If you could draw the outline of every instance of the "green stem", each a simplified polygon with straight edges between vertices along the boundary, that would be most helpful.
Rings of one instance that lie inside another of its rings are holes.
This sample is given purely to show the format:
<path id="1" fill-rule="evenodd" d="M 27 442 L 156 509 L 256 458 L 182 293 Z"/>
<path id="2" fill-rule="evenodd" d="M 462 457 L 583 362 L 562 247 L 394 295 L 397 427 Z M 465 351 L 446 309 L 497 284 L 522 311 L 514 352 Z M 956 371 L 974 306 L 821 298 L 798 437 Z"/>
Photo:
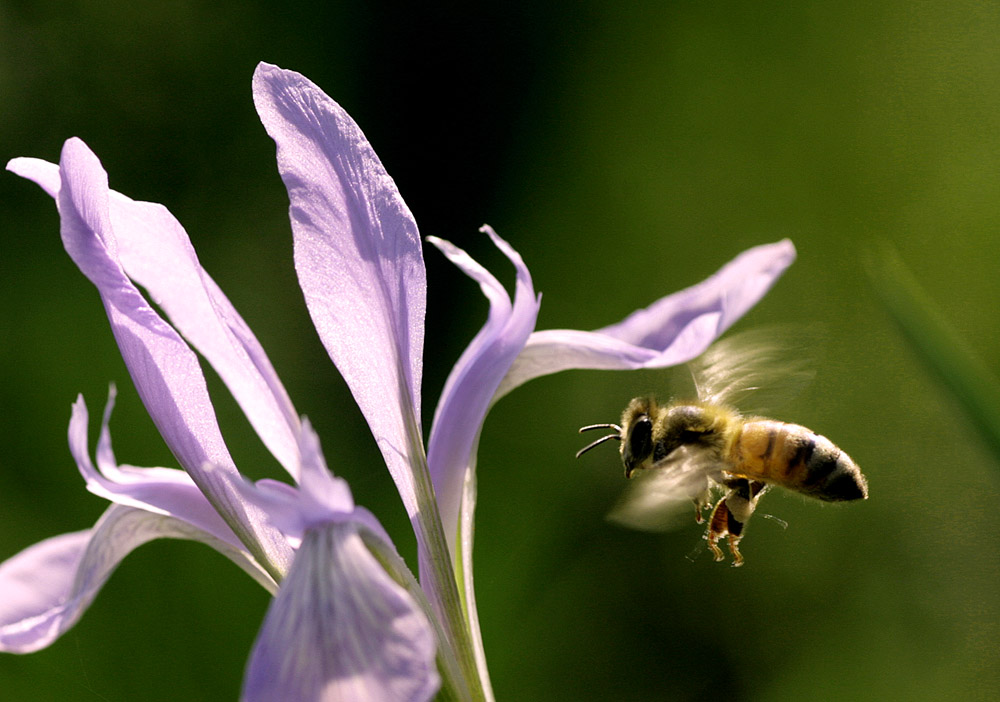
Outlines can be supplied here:
<path id="1" fill-rule="evenodd" d="M 430 575 L 431 583 L 424 582 L 424 589 L 434 608 L 441 617 L 446 639 L 452 648 L 464 678 L 468 699 L 477 702 L 484 702 L 488 699 L 478 672 L 471 639 L 440 516 L 419 430 L 412 422 L 408 429 L 412 452 L 411 456 L 418 512 L 417 519 L 424 536 L 428 551 L 422 555 L 430 566 L 430 573 L 421 573 L 423 579 Z"/>
<path id="2" fill-rule="evenodd" d="M 962 404 L 996 455 L 1000 458 L 1000 382 L 967 345 L 965 341 L 955 330 L 892 248 L 885 244 L 869 267 L 869 276 L 884 305 L 922 359 L 944 382 Z"/>

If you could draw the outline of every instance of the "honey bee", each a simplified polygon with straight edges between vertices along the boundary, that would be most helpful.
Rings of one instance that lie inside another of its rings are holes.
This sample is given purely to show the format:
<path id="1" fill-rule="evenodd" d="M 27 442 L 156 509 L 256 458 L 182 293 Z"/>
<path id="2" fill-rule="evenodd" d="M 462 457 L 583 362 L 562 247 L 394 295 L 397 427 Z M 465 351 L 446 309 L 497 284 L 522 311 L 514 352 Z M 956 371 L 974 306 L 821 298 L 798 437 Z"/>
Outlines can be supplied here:
<path id="1" fill-rule="evenodd" d="M 580 433 L 601 428 L 614 430 L 579 450 L 577 457 L 608 440 L 618 440 L 626 477 L 637 481 L 611 519 L 639 528 L 661 528 L 660 518 L 679 502 L 694 501 L 696 522 L 703 523 L 702 511 L 711 505 L 712 493 L 720 488 L 724 493 L 711 510 L 705 537 L 717 562 L 725 558 L 717 542 L 726 536 L 734 567 L 745 562 L 738 548 L 745 526 L 762 495 L 774 485 L 823 501 L 838 502 L 868 499 L 867 482 L 856 463 L 828 439 L 803 426 L 755 416 L 742 416 L 730 403 L 733 398 L 757 388 L 759 382 L 781 373 L 779 367 L 757 363 L 780 354 L 776 345 L 767 343 L 762 332 L 748 332 L 717 343 L 690 366 L 699 399 L 661 404 L 651 397 L 637 397 L 626 406 L 619 424 L 607 423 L 581 427 Z"/>

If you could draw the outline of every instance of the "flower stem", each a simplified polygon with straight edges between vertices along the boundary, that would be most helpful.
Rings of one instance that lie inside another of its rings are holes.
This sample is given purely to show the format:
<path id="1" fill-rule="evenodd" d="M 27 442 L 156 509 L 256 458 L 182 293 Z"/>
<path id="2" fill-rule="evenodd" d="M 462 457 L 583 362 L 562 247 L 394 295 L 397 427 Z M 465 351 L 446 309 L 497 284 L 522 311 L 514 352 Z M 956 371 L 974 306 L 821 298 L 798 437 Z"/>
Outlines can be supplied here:
<path id="1" fill-rule="evenodd" d="M 417 542 L 426 544 L 426 551 L 420 560 L 430 566 L 427 570 L 421 569 L 421 585 L 431 604 L 440 617 L 445 639 L 438 645 L 447 645 L 458 662 L 464 682 L 459 692 L 462 698 L 477 702 L 487 702 L 493 696 L 484 689 L 484 684 L 478 673 L 472 642 L 448 548 L 423 447 L 422 437 L 415 421 L 411 418 L 407 426 L 418 512 L 416 518 L 424 539 Z"/>

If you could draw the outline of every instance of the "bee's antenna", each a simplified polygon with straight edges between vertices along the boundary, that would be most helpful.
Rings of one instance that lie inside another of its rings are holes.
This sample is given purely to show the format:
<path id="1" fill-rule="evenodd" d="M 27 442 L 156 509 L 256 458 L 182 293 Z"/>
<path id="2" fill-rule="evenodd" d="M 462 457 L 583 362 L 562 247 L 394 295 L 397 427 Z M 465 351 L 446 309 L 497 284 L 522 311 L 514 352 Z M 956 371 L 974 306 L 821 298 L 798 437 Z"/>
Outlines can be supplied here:
<path id="1" fill-rule="evenodd" d="M 620 434 L 609 434 L 598 439 L 584 447 L 575 454 L 578 459 L 582 454 L 607 441 L 612 439 L 621 440 Z"/>
<path id="2" fill-rule="evenodd" d="M 615 429 L 617 433 L 609 434 L 598 439 L 589 444 L 576 453 L 577 459 L 584 453 L 605 442 L 613 439 L 617 440 L 621 440 L 621 435 L 622 429 L 619 425 L 611 423 L 604 423 L 585 426 L 579 429 L 580 433 L 591 430 L 600 428 L 607 429 Z"/>
<path id="3" fill-rule="evenodd" d="M 579 433 L 583 433 L 590 430 L 601 428 L 615 429 L 620 435 L 622 429 L 619 425 L 612 423 L 602 423 L 600 424 L 596 424 L 584 426 L 579 429 Z"/>

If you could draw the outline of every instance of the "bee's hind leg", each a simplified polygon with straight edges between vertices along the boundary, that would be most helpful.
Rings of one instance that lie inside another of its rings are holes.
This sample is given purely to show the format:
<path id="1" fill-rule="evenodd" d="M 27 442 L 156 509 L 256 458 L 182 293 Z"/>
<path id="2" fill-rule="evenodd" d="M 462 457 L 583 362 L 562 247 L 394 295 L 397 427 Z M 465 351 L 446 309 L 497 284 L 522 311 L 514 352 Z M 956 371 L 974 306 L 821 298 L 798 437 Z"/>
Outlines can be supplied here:
<path id="1" fill-rule="evenodd" d="M 714 560 L 717 562 L 724 560 L 724 556 L 723 552 L 718 545 L 718 541 L 729 533 L 729 527 L 731 514 L 727 504 L 728 495 L 720 499 L 714 508 L 709 519 L 707 532 L 705 537 L 714 556 Z"/>
<path id="2" fill-rule="evenodd" d="M 741 478 L 734 478 L 725 483 L 730 489 L 726 496 L 720 499 L 713 510 L 706 537 L 716 561 L 722 561 L 725 557 L 717 542 L 724 536 L 727 536 L 728 547 L 733 559 L 733 567 L 740 567 L 745 561 L 739 550 L 738 545 L 742 537 L 745 524 L 755 509 L 757 498 L 764 492 L 765 484 L 758 481 L 751 481 Z"/>
<path id="3" fill-rule="evenodd" d="M 738 567 L 744 564 L 744 559 L 738 548 L 738 544 L 742 537 L 742 531 L 744 523 L 736 521 L 731 512 L 729 515 L 728 546 L 733 559 L 732 567 Z"/>
<path id="4" fill-rule="evenodd" d="M 706 537 L 709 547 L 713 553 L 715 561 L 719 562 L 724 560 L 724 553 L 717 543 L 723 536 L 727 537 L 728 547 L 733 559 L 733 566 L 738 567 L 742 565 L 744 560 L 738 548 L 738 544 L 741 538 L 744 524 L 736 519 L 727 504 L 728 495 L 719 501 L 712 512 Z"/>

